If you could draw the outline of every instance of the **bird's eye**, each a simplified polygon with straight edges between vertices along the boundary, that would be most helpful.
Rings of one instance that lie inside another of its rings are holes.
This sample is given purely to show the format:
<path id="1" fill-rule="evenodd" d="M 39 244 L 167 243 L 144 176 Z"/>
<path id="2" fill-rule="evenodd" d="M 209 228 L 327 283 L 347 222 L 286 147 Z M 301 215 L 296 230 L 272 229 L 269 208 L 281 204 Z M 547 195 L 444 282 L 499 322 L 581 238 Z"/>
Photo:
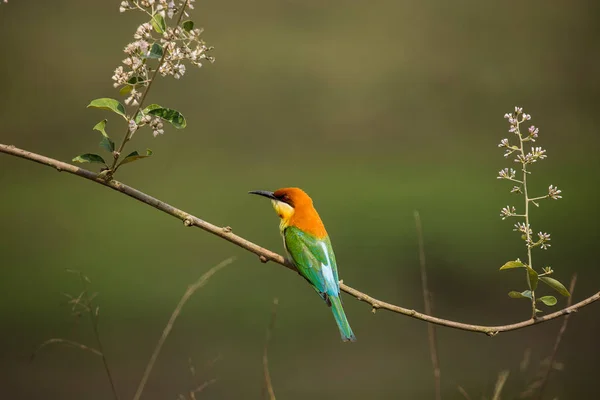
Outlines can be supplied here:
<path id="1" fill-rule="evenodd" d="M 283 202 L 287 204 L 291 205 L 292 202 L 290 196 L 287 194 L 283 194 L 279 196 L 278 195 L 278 199 Z"/>

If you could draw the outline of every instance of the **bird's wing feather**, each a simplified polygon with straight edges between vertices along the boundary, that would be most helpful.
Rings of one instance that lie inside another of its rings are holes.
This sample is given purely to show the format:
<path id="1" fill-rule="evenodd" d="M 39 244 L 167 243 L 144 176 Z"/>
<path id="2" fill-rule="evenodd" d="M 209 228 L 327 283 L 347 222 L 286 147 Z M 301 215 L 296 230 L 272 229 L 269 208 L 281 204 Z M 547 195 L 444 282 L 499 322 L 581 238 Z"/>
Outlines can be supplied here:
<path id="1" fill-rule="evenodd" d="M 284 229 L 284 238 L 286 249 L 301 275 L 305 277 L 315 288 L 319 293 L 323 294 L 339 296 L 339 281 L 335 257 L 328 237 L 322 238 L 315 237 L 295 227 L 291 226 Z"/>

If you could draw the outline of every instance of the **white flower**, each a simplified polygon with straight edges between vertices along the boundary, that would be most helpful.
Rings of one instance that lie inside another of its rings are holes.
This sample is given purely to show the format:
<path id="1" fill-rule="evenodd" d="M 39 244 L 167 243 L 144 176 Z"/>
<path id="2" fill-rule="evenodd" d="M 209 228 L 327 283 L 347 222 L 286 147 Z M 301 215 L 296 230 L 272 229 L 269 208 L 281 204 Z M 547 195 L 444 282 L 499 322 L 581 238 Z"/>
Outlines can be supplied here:
<path id="1" fill-rule="evenodd" d="M 153 136 L 156 137 L 160 134 L 164 134 L 163 125 L 162 121 L 157 117 L 150 122 L 150 126 L 153 132 Z"/>
<path id="2" fill-rule="evenodd" d="M 556 187 L 552 185 L 550 185 L 548 191 L 548 196 L 552 199 L 557 200 L 561 198 L 563 197 L 559 194 L 563 191 L 560 190 Z"/>
<path id="3" fill-rule="evenodd" d="M 516 210 L 514 206 L 508 206 L 507 204 L 507 206 L 501 209 L 501 211 L 500 215 L 502 218 L 502 220 L 504 220 L 509 217 L 516 215 Z"/>
<path id="4" fill-rule="evenodd" d="M 518 222 L 518 223 L 514 225 L 515 227 L 514 231 L 518 231 L 523 233 L 529 236 L 532 234 L 532 231 L 529 224 L 522 223 Z"/>
<path id="5" fill-rule="evenodd" d="M 540 232 L 538 234 L 539 240 L 538 242 L 541 248 L 545 250 L 547 250 L 548 247 L 551 247 L 552 246 L 548 243 L 547 242 L 551 240 L 550 235 L 551 234 Z"/>
<path id="6" fill-rule="evenodd" d="M 134 132 L 138 129 L 138 125 L 136 123 L 132 118 L 128 123 L 130 135 L 131 134 L 132 136 Z"/>
<path id="7" fill-rule="evenodd" d="M 516 174 L 516 172 L 514 169 L 510 168 L 505 168 L 499 171 L 497 179 L 508 179 L 515 178 Z"/>
<path id="8" fill-rule="evenodd" d="M 544 153 L 546 153 L 546 150 L 545 150 L 540 147 L 536 147 L 531 149 L 531 154 L 533 158 L 538 159 L 544 159 L 548 156 Z"/>

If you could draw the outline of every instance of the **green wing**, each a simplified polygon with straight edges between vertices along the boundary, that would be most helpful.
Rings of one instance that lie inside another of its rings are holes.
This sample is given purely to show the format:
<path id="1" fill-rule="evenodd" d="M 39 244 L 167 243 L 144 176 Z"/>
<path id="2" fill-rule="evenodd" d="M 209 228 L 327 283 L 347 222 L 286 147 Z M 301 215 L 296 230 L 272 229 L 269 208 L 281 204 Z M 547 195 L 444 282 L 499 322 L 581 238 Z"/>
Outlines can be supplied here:
<path id="1" fill-rule="evenodd" d="M 303 277 L 307 279 L 319 294 L 329 303 L 328 296 L 339 296 L 339 280 L 336 262 L 329 238 L 327 237 L 320 239 L 313 236 L 295 227 L 291 226 L 285 229 L 283 233 L 285 246 L 288 253 L 291 257 L 299 272 Z"/>

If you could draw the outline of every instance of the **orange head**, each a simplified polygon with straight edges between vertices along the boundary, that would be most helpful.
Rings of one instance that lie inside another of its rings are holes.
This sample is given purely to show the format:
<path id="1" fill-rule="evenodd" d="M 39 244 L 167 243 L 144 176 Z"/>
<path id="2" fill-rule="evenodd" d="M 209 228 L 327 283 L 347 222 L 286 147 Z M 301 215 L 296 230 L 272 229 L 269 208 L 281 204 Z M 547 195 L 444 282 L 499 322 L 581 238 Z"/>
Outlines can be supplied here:
<path id="1" fill-rule="evenodd" d="M 271 199 L 274 208 L 281 219 L 280 226 L 282 230 L 289 226 L 294 226 L 317 237 L 322 238 L 328 235 L 321 220 L 313 205 L 312 199 L 301 188 L 282 188 L 274 192 L 264 191 L 252 191 L 248 193 L 264 196 Z"/>

